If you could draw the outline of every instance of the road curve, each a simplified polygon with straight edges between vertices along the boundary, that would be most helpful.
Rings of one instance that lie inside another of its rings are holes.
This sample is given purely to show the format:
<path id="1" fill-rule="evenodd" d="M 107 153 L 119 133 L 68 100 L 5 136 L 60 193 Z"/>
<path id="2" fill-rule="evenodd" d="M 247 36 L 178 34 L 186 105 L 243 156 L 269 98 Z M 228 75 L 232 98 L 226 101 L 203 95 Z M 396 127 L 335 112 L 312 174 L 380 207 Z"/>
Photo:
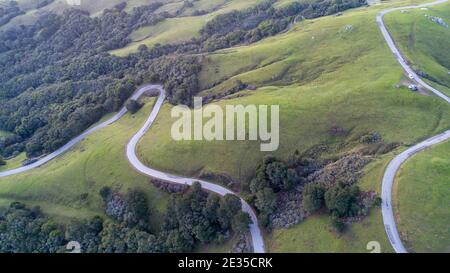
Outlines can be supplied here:
<path id="1" fill-rule="evenodd" d="M 149 129 L 155 120 L 166 97 L 165 90 L 159 85 L 149 85 L 150 89 L 155 89 L 159 90 L 159 95 L 151 113 L 144 125 L 131 139 L 127 145 L 126 150 L 126 155 L 131 165 L 139 172 L 145 175 L 172 183 L 187 185 L 191 185 L 195 182 L 199 182 L 204 189 L 218 194 L 222 196 L 229 194 L 237 195 L 235 193 L 223 187 L 213 183 L 197 179 L 180 177 L 175 175 L 168 174 L 145 166 L 138 158 L 136 154 L 136 147 L 141 138 L 142 138 Z M 241 198 L 242 206 L 243 211 L 249 214 L 253 223 L 249 226 L 251 235 L 253 247 L 255 253 L 265 253 L 264 242 L 261 231 L 258 225 L 258 220 L 255 213 L 251 207 Z"/>
<path id="2" fill-rule="evenodd" d="M 382 192 L 381 197 L 383 201 L 382 204 L 382 211 L 383 221 L 387 236 L 392 246 L 397 253 L 408 253 L 402 242 L 397 228 L 392 205 L 392 189 L 396 173 L 397 173 L 403 163 L 415 154 L 427 148 L 450 139 L 450 130 L 438 135 L 430 138 L 408 149 L 394 158 L 388 165 L 385 171 L 382 182 Z M 393 8 L 385 10 L 379 13 L 376 19 L 383 36 L 392 52 L 397 60 L 406 72 L 413 77 L 413 80 L 433 93 L 450 104 L 450 98 L 441 92 L 429 85 L 421 79 L 407 63 L 396 46 L 384 23 L 383 18 L 385 14 L 398 10 L 402 10 L 409 9 L 426 7 L 447 2 L 449 0 L 439 0 L 434 2 L 413 6 Z"/>
<path id="3" fill-rule="evenodd" d="M 156 89 L 160 92 L 158 98 L 149 117 L 143 127 L 132 138 L 129 142 L 126 148 L 126 155 L 129 161 L 134 168 L 143 174 L 149 176 L 173 183 L 189 185 L 196 181 L 200 182 L 203 188 L 216 193 L 222 196 L 229 194 L 237 195 L 235 193 L 221 186 L 205 181 L 194 179 L 180 177 L 162 172 L 149 168 L 140 162 L 135 153 L 136 146 L 139 141 L 149 129 L 155 120 L 166 97 L 165 91 L 161 85 L 152 85 L 148 84 L 138 89 L 130 98 L 136 100 L 140 97 L 147 91 Z M 127 113 L 127 110 L 124 106 L 119 112 L 109 119 L 89 129 L 70 141 L 62 147 L 52 153 L 29 165 L 6 171 L 0 173 L 0 177 L 5 177 L 26 172 L 39 167 L 60 156 L 71 149 L 75 145 L 91 134 L 114 123 Z M 257 253 L 265 253 L 264 243 L 261 231 L 258 225 L 258 220 L 255 213 L 249 205 L 241 198 L 243 211 L 249 214 L 253 222 L 250 226 L 250 230 L 254 252 Z"/>
<path id="4" fill-rule="evenodd" d="M 402 242 L 397 229 L 392 204 L 392 189 L 395 177 L 402 164 L 414 155 L 427 148 L 450 139 L 450 130 L 449 130 L 441 134 L 426 140 L 410 148 L 398 155 L 389 163 L 385 171 L 382 183 L 382 192 L 381 197 L 383 201 L 382 204 L 382 213 L 385 229 L 389 240 L 392 246 L 397 253 L 408 253 Z"/>
<path id="5" fill-rule="evenodd" d="M 29 165 L 14 169 L 5 171 L 0 173 L 0 178 L 18 174 L 23 173 L 28 171 L 39 167 L 60 156 L 69 150 L 75 145 L 96 131 L 106 127 L 120 119 L 123 115 L 127 113 L 127 110 L 124 106 L 119 112 L 109 119 L 89 129 L 71 140 L 63 146 L 50 154 Z M 149 85 L 139 88 L 131 97 L 131 99 L 138 99 L 142 94 L 151 89 Z"/>
<path id="6" fill-rule="evenodd" d="M 381 11 L 377 16 L 376 20 L 379 27 L 382 33 L 384 38 L 395 57 L 400 64 L 408 75 L 412 75 L 414 81 L 421 85 L 433 93 L 437 96 L 449 103 L 450 103 L 450 98 L 441 92 L 424 82 L 407 63 L 399 50 L 396 46 L 394 41 L 388 31 L 384 23 L 383 19 L 384 15 L 394 11 L 401 10 L 420 8 L 441 4 L 446 2 L 449 0 L 439 0 L 434 2 L 413 6 L 409 6 L 393 8 Z"/>

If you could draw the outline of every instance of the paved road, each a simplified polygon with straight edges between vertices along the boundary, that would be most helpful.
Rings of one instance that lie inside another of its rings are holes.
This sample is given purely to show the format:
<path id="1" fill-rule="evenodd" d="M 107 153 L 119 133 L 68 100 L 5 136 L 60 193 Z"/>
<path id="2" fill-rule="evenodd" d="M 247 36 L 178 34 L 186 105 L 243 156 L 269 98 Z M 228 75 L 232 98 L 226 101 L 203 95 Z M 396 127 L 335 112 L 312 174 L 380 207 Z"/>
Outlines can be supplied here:
<path id="1" fill-rule="evenodd" d="M 410 148 L 393 159 L 386 168 L 382 182 L 382 211 L 383 221 L 388 238 L 392 246 L 397 253 L 408 253 L 402 242 L 398 232 L 392 206 L 392 189 L 395 177 L 396 174 L 403 163 L 415 154 L 427 148 L 450 139 L 450 130 L 446 132 L 426 140 Z M 407 63 L 396 46 L 383 21 L 383 16 L 388 13 L 398 10 L 402 10 L 409 9 L 426 7 L 447 2 L 449 0 L 441 0 L 433 2 L 419 5 L 394 8 L 380 12 L 377 17 L 377 23 L 387 43 L 395 57 L 407 74 L 411 75 L 415 81 L 448 103 L 450 103 L 450 98 L 441 92 L 424 82 L 413 70 Z"/>
<path id="2" fill-rule="evenodd" d="M 450 103 L 450 98 L 441 92 L 429 85 L 421 79 L 407 63 L 399 50 L 396 46 L 384 23 L 383 19 L 384 15 L 394 11 L 401 10 L 426 7 L 430 6 L 444 3 L 449 0 L 439 0 L 434 2 L 413 6 L 408 6 L 388 9 L 383 11 L 379 13 L 376 19 L 379 27 L 389 47 L 397 60 L 403 68 L 407 74 L 412 76 L 414 81 L 421 85 L 442 99 Z"/>
<path id="3" fill-rule="evenodd" d="M 156 103 L 149 117 L 144 125 L 139 131 L 130 141 L 127 146 L 126 153 L 128 159 L 135 169 L 144 174 L 149 176 L 173 183 L 191 185 L 196 181 L 200 182 L 203 188 L 216 193 L 222 196 L 229 194 L 237 195 L 235 193 L 221 186 L 205 181 L 194 179 L 180 177 L 162 172 L 149 168 L 140 162 L 135 153 L 136 146 L 139 141 L 149 129 L 155 120 L 166 97 L 165 90 L 159 85 L 146 85 L 138 89 L 130 98 L 136 100 L 146 92 L 155 89 L 159 90 L 159 95 Z M 127 113 L 127 109 L 124 107 L 115 115 L 111 118 L 89 129 L 54 152 L 46 156 L 34 163 L 26 166 L 11 170 L 0 172 L 0 177 L 4 177 L 22 173 L 39 167 L 60 156 L 69 150 L 75 145 L 91 134 L 119 120 L 123 115 Z M 258 225 L 258 220 L 255 213 L 252 209 L 245 201 L 241 199 L 243 210 L 249 214 L 253 222 L 250 226 L 253 247 L 255 253 L 265 253 L 263 237 L 260 229 Z"/>
<path id="4" fill-rule="evenodd" d="M 382 200 L 383 198 L 382 210 L 383 220 L 388 238 L 395 251 L 401 253 L 407 252 L 401 241 L 396 225 L 392 207 L 392 187 L 395 176 L 401 165 L 410 157 L 426 148 L 442 142 L 450 138 L 450 129 L 449 131 L 424 141 L 410 148 L 393 159 L 388 166 L 385 172 L 382 183 Z M 130 141 L 127 146 L 126 153 L 128 159 L 135 169 L 144 174 L 156 178 L 173 183 L 189 185 L 197 181 L 201 183 L 203 188 L 221 195 L 232 194 L 236 194 L 231 191 L 218 185 L 205 181 L 189 178 L 185 178 L 169 174 L 152 169 L 144 165 L 135 154 L 136 146 L 139 141 L 150 128 L 157 116 L 166 96 L 164 91 L 160 85 L 146 85 L 135 92 L 131 99 L 137 99 L 145 92 L 152 89 L 158 89 L 160 93 L 157 102 L 148 119 L 144 125 L 139 131 Z M 442 99 L 450 103 L 450 98 L 426 83 L 417 75 L 404 59 L 385 26 L 383 20 L 384 15 L 393 11 L 398 10 L 426 7 L 446 2 L 449 0 L 441 0 L 434 2 L 420 5 L 395 8 L 382 11 L 377 17 L 377 23 L 387 43 L 395 57 L 406 72 L 411 75 L 416 82 L 429 90 Z M 75 138 L 59 149 L 36 162 L 27 166 L 3 172 L 0 172 L 0 177 L 4 177 L 25 172 L 32 169 L 39 167 L 66 152 L 76 144 L 94 132 L 111 124 L 117 121 L 128 111 L 124 108 L 110 119 L 88 130 L 79 136 Z M 244 211 L 250 214 L 253 223 L 250 227 L 254 251 L 261 254 L 265 251 L 263 239 L 256 215 L 252 209 L 245 201 L 241 199 Z"/>
<path id="5" fill-rule="evenodd" d="M 231 194 L 235 195 L 235 193 L 223 187 L 216 184 L 201 180 L 181 177 L 162 172 L 145 166 L 138 158 L 136 154 L 136 147 L 139 141 L 150 128 L 157 116 L 164 101 L 166 96 L 165 91 L 161 86 L 154 85 L 150 88 L 158 89 L 160 93 L 157 101 L 149 117 L 144 125 L 130 140 L 126 148 L 126 155 L 130 163 L 136 170 L 145 175 L 156 178 L 173 183 L 187 185 L 191 185 L 195 182 L 199 182 L 202 186 L 205 189 L 223 196 L 227 194 Z M 243 211 L 248 213 L 252 220 L 253 224 L 250 225 L 250 229 L 253 247 L 255 253 L 264 253 L 265 251 L 263 237 L 260 229 L 258 225 L 258 220 L 255 213 L 249 205 L 242 199 L 241 199 Z"/>
<path id="6" fill-rule="evenodd" d="M 103 128 L 115 122 L 121 118 L 127 111 L 127 110 L 124 106 L 119 112 L 109 119 L 89 129 L 80 135 L 76 137 L 70 141 L 62 147 L 50 154 L 49 154 L 37 161 L 32 164 L 15 169 L 10 170 L 2 172 L 0 172 L 0 177 L 4 177 L 13 175 L 23 173 L 41 166 L 56 158 L 60 156 L 69 150 L 75 145 L 91 134 L 98 130 Z M 150 84 L 139 89 L 132 95 L 131 99 L 137 99 L 144 93 L 149 90 L 153 88 Z"/>

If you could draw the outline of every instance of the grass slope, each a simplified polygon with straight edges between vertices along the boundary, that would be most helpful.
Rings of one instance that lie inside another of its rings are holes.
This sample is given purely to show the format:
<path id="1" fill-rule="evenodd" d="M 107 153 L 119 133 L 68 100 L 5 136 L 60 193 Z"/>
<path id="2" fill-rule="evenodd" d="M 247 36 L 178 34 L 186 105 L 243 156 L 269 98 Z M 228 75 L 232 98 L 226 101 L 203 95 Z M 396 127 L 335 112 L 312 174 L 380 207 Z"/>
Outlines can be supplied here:
<path id="1" fill-rule="evenodd" d="M 89 12 L 93 17 L 101 14 L 103 10 L 112 8 L 116 5 L 123 2 L 127 2 L 126 11 L 131 11 L 135 7 L 145 5 L 156 2 L 160 2 L 164 4 L 168 4 L 177 0 L 94 0 L 96 1 L 81 0 L 80 5 L 78 6 L 70 6 L 66 0 L 55 0 L 48 5 L 40 8 L 37 8 L 35 0 L 17 0 L 22 10 L 26 11 L 26 14 L 21 15 L 14 18 L 7 24 L 2 27 L 6 28 L 12 26 L 33 24 L 38 19 L 39 15 L 45 12 L 50 12 L 60 14 L 66 10 L 72 8 L 77 8 Z M 0 4 L 1 2 L 9 1 L 10 0 L 0 0 Z"/>
<path id="2" fill-rule="evenodd" d="M 394 210 L 396 214 L 400 233 L 406 246 L 410 251 L 419 252 L 450 252 L 450 235 L 449 231 L 450 223 L 450 188 L 448 183 L 450 175 L 450 141 L 428 149 L 416 155 L 405 163 L 399 172 L 395 181 L 394 192 Z"/>
<path id="3" fill-rule="evenodd" d="M 14 169 L 19 167 L 22 166 L 21 162 L 27 158 L 25 153 L 22 153 L 10 159 L 6 160 L 6 165 L 0 166 L 0 172 L 3 171 L 11 169 Z"/>
<path id="4" fill-rule="evenodd" d="M 9 132 L 3 131 L 0 130 L 0 137 L 6 136 L 10 134 Z"/>
<path id="5" fill-rule="evenodd" d="M 218 15 L 229 12 L 233 10 L 239 10 L 247 8 L 262 1 L 263 0 L 201 0 L 194 3 L 193 7 L 183 11 L 183 13 L 177 17 L 169 18 L 154 26 L 149 26 L 141 28 L 133 32 L 130 37 L 133 42 L 126 47 L 112 51 L 111 54 L 119 56 L 124 56 L 137 51 L 139 46 L 144 44 L 150 47 L 158 43 L 162 44 L 171 43 L 180 43 L 191 39 L 198 36 L 201 28 L 209 21 Z M 175 3 L 168 5 L 171 8 L 163 11 L 174 12 L 182 8 Z M 203 10 L 208 13 L 198 16 L 192 16 L 192 10 Z M 163 6 L 159 11 L 166 6 Z"/>
<path id="6" fill-rule="evenodd" d="M 6 204 L 12 201 L 21 201 L 31 205 L 38 204 L 47 212 L 60 217 L 88 217 L 94 214 L 102 214 L 102 200 L 98 193 L 103 186 L 109 186 L 120 191 L 124 192 L 131 188 L 138 188 L 144 190 L 148 195 L 153 211 L 153 223 L 157 226 L 160 220 L 160 214 L 165 210 L 166 202 L 168 195 L 158 190 L 150 184 L 148 178 L 137 173 L 129 164 L 125 155 L 125 145 L 134 133 L 144 122 L 148 116 L 153 105 L 152 101 L 148 101 L 144 107 L 134 116 L 127 114 L 116 123 L 88 137 L 63 156 L 39 168 L 26 173 L 1 179 L 0 184 L 0 203 Z"/>
<path id="7" fill-rule="evenodd" d="M 446 27 L 434 22 L 424 15 L 442 18 L 450 26 L 450 3 L 447 2 L 441 5 L 433 6 L 426 9 L 419 9 L 404 11 L 399 11 L 386 15 L 385 21 L 389 29 L 402 52 L 413 65 L 414 69 L 422 71 L 426 73 L 436 80 L 432 82 L 438 88 L 450 96 L 450 58 L 450 47 L 447 46 L 450 40 L 450 27 Z"/>
<path id="8" fill-rule="evenodd" d="M 217 102 L 222 107 L 227 104 L 280 104 L 280 148 L 275 154 L 284 159 L 295 150 L 305 151 L 318 144 L 337 145 L 356 138 L 369 131 L 379 131 L 386 141 L 410 144 L 441 131 L 450 128 L 450 107 L 436 98 L 413 93 L 404 88 L 395 87 L 402 77 L 403 72 L 391 55 L 375 22 L 375 16 L 382 9 L 412 3 L 408 1 L 395 2 L 349 11 L 338 17 L 332 16 L 299 23 L 296 27 L 287 33 L 266 39 L 256 44 L 219 51 L 206 56 L 200 83 L 204 89 L 216 82 L 223 83 L 205 91 L 201 94 L 216 93 L 224 90 L 238 79 L 259 87 L 257 91 L 244 91 L 242 97 Z M 245 141 L 237 142 L 174 142 L 170 136 L 171 125 L 174 121 L 170 116 L 170 106 L 165 104 L 154 127 L 143 139 L 137 149 L 144 162 L 155 168 L 189 176 L 197 175 L 203 170 L 229 174 L 238 181 L 248 180 L 265 154 L 260 152 L 258 143 Z M 272 251 L 300 252 L 304 251 L 335 252 L 339 251 L 364 252 L 367 242 L 375 240 L 381 243 L 383 251 L 392 251 L 386 240 L 379 209 L 375 211 L 361 223 L 354 224 L 345 236 L 338 238 L 327 230 L 328 225 L 326 217 L 314 217 L 290 229 L 276 230 L 266 243 Z M 364 189 L 379 191 L 382 173 L 391 156 L 375 161 L 361 183 Z M 335 125 L 343 128 L 349 133 L 341 137 L 332 136 L 328 130 Z"/>
<path id="9" fill-rule="evenodd" d="M 402 71 L 389 54 L 373 18 L 377 9 L 360 9 L 339 17 L 329 17 L 302 23 L 289 33 L 271 38 L 257 44 L 218 52 L 207 57 L 201 79 L 204 85 L 221 78 L 232 77 L 222 85 L 239 80 L 261 87 L 256 91 L 244 91 L 244 97 L 220 101 L 217 105 L 236 104 L 280 104 L 280 148 L 275 155 L 285 157 L 294 150 L 304 151 L 318 144 L 340 142 L 354 138 L 365 132 L 374 130 L 380 132 L 387 141 L 411 144 L 427 136 L 450 127 L 449 107 L 435 98 L 423 96 L 395 86 L 402 76 Z M 259 144 L 251 142 L 174 142 L 170 136 L 171 125 L 174 121 L 170 116 L 170 106 L 166 105 L 162 110 L 155 127 L 142 140 L 139 150 L 145 160 L 154 167 L 182 174 L 192 175 L 204 168 L 228 173 L 238 180 L 248 179 L 264 154 L 259 152 Z M 334 124 L 345 129 L 350 133 L 344 138 L 336 138 L 329 134 L 329 130 Z M 342 29 L 350 23 L 354 30 L 343 34 Z M 203 93 L 214 92 L 210 90 Z"/>

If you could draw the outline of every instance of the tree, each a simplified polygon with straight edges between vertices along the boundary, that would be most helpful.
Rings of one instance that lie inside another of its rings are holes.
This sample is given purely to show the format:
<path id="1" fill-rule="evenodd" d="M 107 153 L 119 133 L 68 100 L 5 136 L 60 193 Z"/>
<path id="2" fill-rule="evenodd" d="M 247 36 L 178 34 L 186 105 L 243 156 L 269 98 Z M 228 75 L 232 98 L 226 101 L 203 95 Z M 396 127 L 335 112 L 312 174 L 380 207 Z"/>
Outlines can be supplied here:
<path id="1" fill-rule="evenodd" d="M 205 215 L 211 223 L 217 222 L 218 220 L 218 211 L 220 207 L 220 197 L 217 195 L 213 194 L 209 194 L 208 199 L 207 197 L 206 205 L 204 209 L 204 213 Z"/>
<path id="2" fill-rule="evenodd" d="M 173 253 L 180 253 L 187 252 L 192 249 L 194 245 L 194 241 L 192 239 L 188 238 L 187 238 L 182 234 L 176 230 L 169 230 L 171 231 L 163 232 L 161 235 L 161 239 L 163 242 L 164 248 L 164 252 Z"/>
<path id="3" fill-rule="evenodd" d="M 132 114 L 134 114 L 138 112 L 143 105 L 143 104 L 135 100 L 131 99 L 126 104 L 126 109 Z"/>
<path id="4" fill-rule="evenodd" d="M 341 219 L 336 217 L 332 217 L 331 220 L 331 225 L 334 230 L 339 233 L 342 233 L 345 229 L 345 224 Z"/>
<path id="5" fill-rule="evenodd" d="M 249 230 L 249 226 L 252 222 L 249 215 L 248 214 L 243 212 L 244 211 L 239 211 L 233 218 L 232 223 L 232 227 L 233 231 L 237 233 L 241 233 L 241 234 L 246 232 Z"/>
<path id="6" fill-rule="evenodd" d="M 359 188 L 356 186 L 347 186 L 341 183 L 337 183 L 325 192 L 325 202 L 326 206 L 335 217 L 345 217 L 352 216 L 356 215 L 359 209 L 357 205 L 357 197 L 359 194 Z"/>
<path id="7" fill-rule="evenodd" d="M 105 186 L 101 188 L 99 192 L 100 196 L 102 197 L 103 201 L 106 201 L 109 196 L 110 196 L 111 192 L 111 188 L 107 186 Z"/>
<path id="8" fill-rule="evenodd" d="M 5 160 L 0 156 L 0 166 L 6 165 L 7 164 Z"/>
<path id="9" fill-rule="evenodd" d="M 141 53 L 143 53 L 148 51 L 148 49 L 147 45 L 143 44 L 141 44 L 140 46 L 139 44 L 138 51 Z"/>
<path id="10" fill-rule="evenodd" d="M 291 168 L 287 170 L 287 175 L 286 179 L 284 183 L 285 190 L 289 190 L 299 183 L 300 179 L 300 178 L 298 175 L 296 170 L 292 168 Z"/>
<path id="11" fill-rule="evenodd" d="M 256 193 L 256 196 L 255 205 L 262 214 L 269 215 L 275 211 L 277 204 L 277 196 L 271 188 L 267 187 L 262 190 Z"/>
<path id="12" fill-rule="evenodd" d="M 219 222 L 221 225 L 222 229 L 226 230 L 227 229 L 231 227 L 231 223 L 234 216 L 242 209 L 242 205 L 241 201 L 237 196 L 229 194 L 227 194 L 221 199 L 220 206 L 218 210 L 218 218 Z"/>
<path id="13" fill-rule="evenodd" d="M 126 195 L 125 199 L 127 206 L 127 212 L 124 219 L 127 224 L 132 227 L 138 225 L 143 228 L 147 228 L 149 214 L 148 201 L 147 197 L 145 193 L 139 190 L 135 189 L 129 189 Z"/>
<path id="14" fill-rule="evenodd" d="M 268 179 L 266 178 L 265 169 L 261 169 L 263 168 L 261 166 L 260 169 L 257 170 L 255 178 L 251 180 L 249 188 L 252 193 L 256 193 L 261 190 L 265 188 L 270 186 L 269 183 Z"/>
<path id="15" fill-rule="evenodd" d="M 277 162 L 279 161 L 268 164 L 266 168 L 266 173 L 269 180 L 272 188 L 276 191 L 289 189 L 289 183 L 287 183 L 287 168 L 284 163 L 280 162 Z"/>
<path id="16" fill-rule="evenodd" d="M 311 183 L 306 185 L 303 191 L 302 196 L 303 194 L 302 204 L 304 209 L 309 213 L 313 213 L 320 209 L 323 206 L 324 202 L 324 195 L 325 191 L 323 187 L 323 186 L 320 185 L 315 183 Z"/>

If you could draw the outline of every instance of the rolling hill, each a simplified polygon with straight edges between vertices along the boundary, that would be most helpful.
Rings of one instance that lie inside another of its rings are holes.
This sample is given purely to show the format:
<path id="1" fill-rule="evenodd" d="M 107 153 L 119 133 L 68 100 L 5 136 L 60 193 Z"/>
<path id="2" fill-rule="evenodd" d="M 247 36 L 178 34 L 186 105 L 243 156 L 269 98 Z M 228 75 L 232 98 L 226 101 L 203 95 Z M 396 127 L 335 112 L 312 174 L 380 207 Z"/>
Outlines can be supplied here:
<path id="1" fill-rule="evenodd" d="M 392 157 L 407 146 L 427 137 L 450 128 L 450 107 L 435 97 L 410 91 L 404 84 L 405 75 L 392 56 L 381 35 L 375 21 L 376 14 L 387 7 L 405 5 L 415 1 L 388 1 L 383 4 L 349 10 L 335 15 L 309 20 L 301 20 L 286 31 L 258 42 L 206 53 L 191 55 L 200 58 L 202 70 L 199 75 L 199 95 L 205 97 L 217 96 L 225 98 L 213 102 L 222 107 L 229 105 L 280 105 L 280 148 L 273 155 L 286 161 L 294 151 L 304 154 L 314 154 L 324 160 L 330 160 L 375 147 L 362 144 L 360 140 L 368 134 L 375 132 L 381 136 L 383 144 L 393 145 L 396 149 L 378 153 L 368 153 L 372 162 L 364 168 L 364 176 L 357 182 L 361 189 L 378 193 L 384 168 Z M 28 173 L 2 179 L 0 190 L 0 204 L 4 205 L 16 200 L 32 205 L 40 205 L 46 212 L 63 221 L 69 218 L 85 218 L 102 213 L 101 199 L 97 193 L 104 186 L 110 186 L 122 192 L 130 188 L 138 188 L 146 191 L 153 209 L 152 219 L 156 230 L 166 206 L 168 196 L 149 184 L 148 179 L 136 173 L 128 164 L 124 155 L 124 146 L 133 133 L 142 125 L 151 108 L 152 101 L 146 101 L 144 108 L 135 115 L 127 115 L 117 123 L 91 136 L 59 159 Z M 243 186 L 252 179 L 258 166 L 268 154 L 260 152 L 259 143 L 247 141 L 231 142 L 184 141 L 178 142 L 171 139 L 171 126 L 175 120 L 169 115 L 173 105 L 166 103 L 152 128 L 140 142 L 138 152 L 143 162 L 154 168 L 176 174 L 197 177 L 206 173 L 224 174 Z M 366 246 L 369 241 L 380 242 L 383 253 L 392 251 L 383 228 L 380 209 L 374 208 L 366 219 L 351 224 L 344 234 L 338 234 L 330 229 L 329 217 L 321 212 L 288 229 L 277 228 L 265 237 L 270 252 L 367 252 Z M 136 51 L 140 44 L 152 45 L 184 42 L 199 35 L 199 31 L 206 23 L 219 14 L 254 5 L 258 0 L 241 1 L 201 0 L 186 8 L 180 1 L 165 1 L 158 11 L 177 15 L 152 26 L 148 26 L 135 30 L 130 36 L 132 43 L 111 52 L 118 56 L 126 56 Z M 447 85 L 447 79 L 442 71 L 446 64 L 435 61 L 448 53 L 445 48 L 435 49 L 427 42 L 434 33 L 444 31 L 426 20 L 419 21 L 428 31 L 410 32 L 413 16 L 409 13 L 387 18 L 388 25 L 408 57 L 442 85 Z M 45 9 L 65 10 L 68 6 L 60 1 L 55 2 L 38 10 L 29 7 L 27 13 L 12 20 L 10 24 L 20 24 L 32 19 L 33 15 Z M 104 1 L 108 3 L 83 4 L 82 8 L 94 16 L 122 1 Z M 234 87 L 238 81 L 256 88 L 229 95 L 222 95 Z M 443 9 L 438 8 L 425 12 L 433 12 L 433 16 L 445 16 L 448 5 Z M 152 1 L 130 0 L 127 4 L 127 9 Z M 419 37 L 413 47 L 405 45 L 406 37 Z M 8 167 L 18 164 L 19 158 L 15 158 Z M 282 6 L 290 1 L 278 1 L 277 6 Z"/>
<path id="2" fill-rule="evenodd" d="M 403 74 L 384 42 L 374 20 L 377 12 L 389 4 L 345 12 L 342 16 L 333 16 L 301 22 L 288 32 L 251 45 L 224 50 L 205 56 L 200 85 L 205 89 L 201 94 L 218 94 L 229 88 L 238 80 L 258 87 L 257 91 L 243 91 L 240 96 L 217 102 L 221 106 L 228 104 L 280 104 L 280 149 L 274 154 L 284 159 L 293 151 L 306 152 L 322 144 L 329 149 L 328 156 L 338 155 L 355 148 L 352 141 L 371 131 L 379 132 L 386 142 L 407 145 L 449 128 L 449 107 L 435 98 L 412 92 L 400 84 Z M 178 174 L 193 176 L 207 172 L 224 173 L 241 182 L 251 179 L 264 154 L 259 151 L 259 144 L 252 142 L 176 142 L 170 139 L 170 106 L 166 105 L 158 119 L 158 123 L 141 142 L 139 152 L 144 162 L 155 168 Z M 361 223 L 354 225 L 349 237 L 336 238 L 327 228 L 326 219 L 320 217 L 309 219 L 291 229 L 276 230 L 268 243 L 273 251 L 366 251 L 365 245 L 370 239 L 383 242 L 383 249 L 391 249 L 386 240 L 379 210 Z M 382 173 L 387 159 L 377 157 L 360 184 L 365 189 L 379 191 Z M 342 128 L 346 133 L 338 137 L 329 133 L 333 125 Z M 320 225 L 323 233 L 316 232 Z M 325 237 L 336 240 L 320 240 Z M 298 238 L 290 244 L 291 238 Z M 312 242 L 325 242 L 317 245 Z"/>

